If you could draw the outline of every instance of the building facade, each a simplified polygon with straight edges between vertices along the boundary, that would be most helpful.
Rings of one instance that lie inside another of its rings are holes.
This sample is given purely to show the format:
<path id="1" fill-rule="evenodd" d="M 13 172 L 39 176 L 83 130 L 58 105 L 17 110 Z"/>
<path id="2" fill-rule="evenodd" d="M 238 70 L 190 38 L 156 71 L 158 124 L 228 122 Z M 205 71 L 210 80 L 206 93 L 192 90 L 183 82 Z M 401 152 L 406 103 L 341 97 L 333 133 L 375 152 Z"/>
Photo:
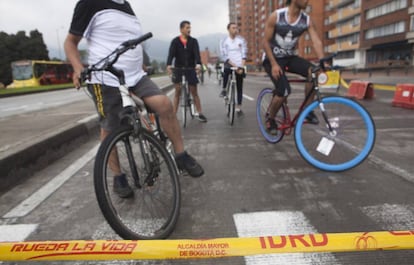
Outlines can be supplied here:
<path id="1" fill-rule="evenodd" d="M 358 68 L 383 67 L 389 65 L 397 66 L 403 64 L 413 65 L 414 23 L 414 0 L 309 0 L 307 11 L 311 17 L 324 45 L 326 53 L 338 52 L 338 56 L 334 59 L 336 64 Z M 264 38 L 264 31 L 266 20 L 273 10 L 284 6 L 286 0 L 229 0 L 230 21 L 237 23 L 241 34 L 248 41 L 249 54 L 248 63 L 253 67 L 260 66 L 263 53 L 262 42 Z M 299 42 L 298 51 L 299 55 L 309 60 L 317 59 L 309 36 L 306 32 Z"/>

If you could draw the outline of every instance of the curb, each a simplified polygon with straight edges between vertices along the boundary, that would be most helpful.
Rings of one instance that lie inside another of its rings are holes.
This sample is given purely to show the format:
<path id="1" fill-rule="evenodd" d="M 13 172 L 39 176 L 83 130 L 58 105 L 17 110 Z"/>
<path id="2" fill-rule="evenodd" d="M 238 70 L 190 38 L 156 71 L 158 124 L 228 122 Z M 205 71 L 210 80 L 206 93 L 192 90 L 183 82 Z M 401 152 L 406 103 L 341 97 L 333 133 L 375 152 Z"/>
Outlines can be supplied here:
<path id="1" fill-rule="evenodd" d="M 35 172 L 41 170 L 62 157 L 67 153 L 75 149 L 80 144 L 85 143 L 93 137 L 98 139 L 99 131 L 99 124 L 97 119 L 90 119 L 86 121 L 75 123 L 59 132 L 46 137 L 36 142 L 17 151 L 6 157 L 0 159 L 0 171 L 2 175 L 0 183 L 0 191 L 6 190 L 17 184 L 22 182 Z M 161 88 L 164 92 L 170 89 L 174 85 L 170 84 Z"/>

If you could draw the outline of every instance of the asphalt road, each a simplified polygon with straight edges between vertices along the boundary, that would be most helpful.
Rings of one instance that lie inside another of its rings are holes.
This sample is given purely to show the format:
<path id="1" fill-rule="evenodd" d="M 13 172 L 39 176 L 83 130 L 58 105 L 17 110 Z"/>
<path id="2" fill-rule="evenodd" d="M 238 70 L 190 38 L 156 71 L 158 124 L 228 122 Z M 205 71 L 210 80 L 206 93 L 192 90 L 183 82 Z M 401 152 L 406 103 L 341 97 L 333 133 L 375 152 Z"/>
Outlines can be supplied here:
<path id="1" fill-rule="evenodd" d="M 205 115 L 209 118 L 207 124 L 192 120 L 183 132 L 186 147 L 204 166 L 206 173 L 202 178 L 194 179 L 187 177 L 181 177 L 182 201 L 180 218 L 171 239 L 193 238 L 191 239 L 318 233 L 336 233 L 393 230 L 414 230 L 414 149 L 414 110 L 391 107 L 392 92 L 377 92 L 374 100 L 360 102 L 371 112 L 377 127 L 377 139 L 375 148 L 370 156 L 363 164 L 349 171 L 338 173 L 321 172 L 307 164 L 296 151 L 293 136 L 288 136 L 280 143 L 273 145 L 266 142 L 260 134 L 255 117 L 255 98 L 262 88 L 271 85 L 264 77 L 250 77 L 245 81 L 244 115 L 237 117 L 233 127 L 227 123 L 222 100 L 218 96 L 220 90 L 213 77 L 199 88 Z M 0 240 L 37 240 L 120 239 L 106 223 L 99 210 L 94 193 L 92 180 L 93 159 L 98 141 L 92 140 L 36 174 L 25 182 L 0 195 Z M 384 252 L 367 252 L 273 255 L 207 260 L 131 261 L 85 262 L 34 262 L 30 264 L 255 264 L 413 264 L 414 251 L 388 251 Z M 302 89 L 296 86 L 289 102 L 292 112 L 302 97 Z"/>

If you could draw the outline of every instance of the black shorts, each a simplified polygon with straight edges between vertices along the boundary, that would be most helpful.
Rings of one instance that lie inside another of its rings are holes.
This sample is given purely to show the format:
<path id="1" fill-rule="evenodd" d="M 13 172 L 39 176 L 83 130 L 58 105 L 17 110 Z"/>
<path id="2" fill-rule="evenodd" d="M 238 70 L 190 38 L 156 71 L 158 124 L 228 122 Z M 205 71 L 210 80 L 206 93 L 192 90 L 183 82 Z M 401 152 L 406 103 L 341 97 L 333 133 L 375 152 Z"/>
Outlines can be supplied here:
<path id="1" fill-rule="evenodd" d="M 101 128 L 107 131 L 111 131 L 119 127 L 120 123 L 120 114 L 123 108 L 122 103 L 120 92 L 118 87 L 114 87 L 101 84 L 88 84 L 88 89 L 91 94 L 97 110 L 99 116 Z M 163 95 L 163 94 L 159 87 L 148 77 L 144 76 L 135 86 L 129 88 L 131 92 L 132 90 L 138 97 L 143 98 L 158 95 Z"/>
<path id="2" fill-rule="evenodd" d="M 266 58 L 263 62 L 264 69 L 271 79 L 275 87 L 274 94 L 281 97 L 288 96 L 291 92 L 291 87 L 289 82 L 285 74 L 287 72 L 298 74 L 308 79 L 309 71 L 313 66 L 310 62 L 300 57 L 296 56 L 290 56 L 292 57 L 280 58 L 276 58 L 276 60 L 279 65 L 283 70 L 283 73 L 278 80 L 274 79 L 271 73 L 272 69 L 270 61 Z"/>
<path id="3" fill-rule="evenodd" d="M 197 85 L 199 82 L 197 76 L 196 70 L 194 69 L 184 69 L 186 70 L 180 69 L 174 69 L 173 75 L 172 77 L 172 81 L 174 84 L 181 83 L 182 81 L 182 75 L 184 74 L 187 81 L 189 85 Z"/>

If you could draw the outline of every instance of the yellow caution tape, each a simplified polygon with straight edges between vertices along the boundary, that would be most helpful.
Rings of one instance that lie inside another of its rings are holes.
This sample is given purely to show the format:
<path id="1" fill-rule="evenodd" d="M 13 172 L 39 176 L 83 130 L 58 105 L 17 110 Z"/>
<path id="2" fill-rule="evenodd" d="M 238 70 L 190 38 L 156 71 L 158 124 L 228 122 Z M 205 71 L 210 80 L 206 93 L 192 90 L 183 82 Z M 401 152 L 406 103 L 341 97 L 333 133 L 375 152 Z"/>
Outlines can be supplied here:
<path id="1" fill-rule="evenodd" d="M 255 237 L 251 238 L 224 238 L 200 240 L 146 240 L 130 241 L 126 240 L 112 241 L 97 240 L 93 241 L 55 241 L 33 242 L 10 242 L 0 243 L 0 260 L 4 261 L 45 260 L 53 261 L 74 260 L 130 260 L 175 259 L 203 259 L 270 254 L 283 253 L 329 252 L 371 251 L 380 250 L 395 250 L 414 249 L 414 231 L 389 231 L 387 232 L 369 232 L 296 235 Z"/>

